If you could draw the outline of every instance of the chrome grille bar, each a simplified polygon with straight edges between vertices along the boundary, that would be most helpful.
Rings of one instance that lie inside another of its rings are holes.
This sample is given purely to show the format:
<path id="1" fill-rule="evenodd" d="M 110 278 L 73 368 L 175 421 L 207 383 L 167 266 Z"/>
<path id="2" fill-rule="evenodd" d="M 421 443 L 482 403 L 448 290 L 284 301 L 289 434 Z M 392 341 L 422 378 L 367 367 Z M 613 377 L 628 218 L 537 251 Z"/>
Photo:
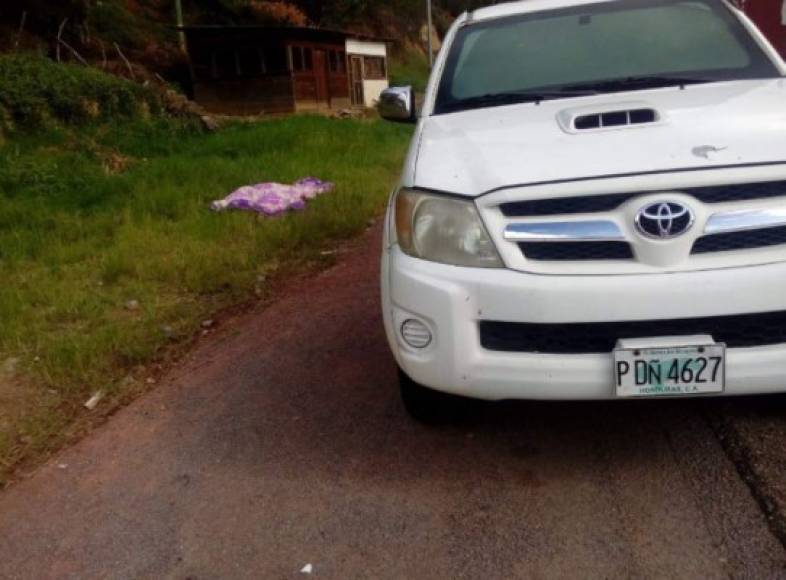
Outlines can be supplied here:
<path id="1" fill-rule="evenodd" d="M 716 213 L 710 216 L 705 226 L 704 234 L 713 234 L 737 232 L 775 227 L 786 226 L 786 206 L 754 210 L 742 210 Z"/>
<path id="2" fill-rule="evenodd" d="M 504 230 L 504 238 L 509 241 L 518 242 L 595 242 L 624 241 L 625 237 L 619 226 L 612 220 L 592 220 L 586 221 L 516 223 L 510 224 Z"/>

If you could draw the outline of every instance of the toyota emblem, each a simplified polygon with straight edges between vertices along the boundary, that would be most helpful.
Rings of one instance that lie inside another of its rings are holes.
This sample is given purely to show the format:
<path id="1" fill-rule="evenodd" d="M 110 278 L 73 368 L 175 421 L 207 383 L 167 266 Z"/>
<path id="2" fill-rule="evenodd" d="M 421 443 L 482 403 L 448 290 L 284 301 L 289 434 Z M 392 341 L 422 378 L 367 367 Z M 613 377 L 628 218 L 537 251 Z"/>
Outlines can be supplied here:
<path id="1" fill-rule="evenodd" d="M 635 221 L 638 231 L 647 237 L 657 239 L 670 239 L 683 235 L 692 227 L 695 218 L 693 213 L 687 206 L 674 202 L 658 202 L 646 206 L 637 213 Z"/>

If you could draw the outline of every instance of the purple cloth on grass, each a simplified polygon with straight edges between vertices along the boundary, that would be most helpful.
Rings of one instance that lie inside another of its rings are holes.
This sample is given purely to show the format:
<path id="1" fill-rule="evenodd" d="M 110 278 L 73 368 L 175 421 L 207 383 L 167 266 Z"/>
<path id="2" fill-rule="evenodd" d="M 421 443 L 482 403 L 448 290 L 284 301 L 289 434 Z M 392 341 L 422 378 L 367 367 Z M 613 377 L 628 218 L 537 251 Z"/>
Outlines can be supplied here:
<path id="1" fill-rule="evenodd" d="M 334 183 L 326 182 L 312 177 L 308 177 L 300 180 L 291 185 L 276 183 L 262 183 L 254 185 L 241 187 L 222 200 L 217 200 L 211 204 L 211 210 L 218 211 L 233 209 L 251 211 L 270 216 L 279 215 L 289 210 L 299 210 L 304 209 L 307 201 L 334 189 Z"/>

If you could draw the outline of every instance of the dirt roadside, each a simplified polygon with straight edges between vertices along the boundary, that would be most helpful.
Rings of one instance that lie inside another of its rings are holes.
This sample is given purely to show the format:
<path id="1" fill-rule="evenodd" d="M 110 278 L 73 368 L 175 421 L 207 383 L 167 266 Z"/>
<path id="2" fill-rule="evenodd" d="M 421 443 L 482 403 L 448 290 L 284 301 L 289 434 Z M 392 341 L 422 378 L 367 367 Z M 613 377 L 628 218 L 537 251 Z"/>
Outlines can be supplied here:
<path id="1" fill-rule="evenodd" d="M 786 395 L 776 397 L 748 398 L 737 400 L 719 401 L 708 415 L 710 423 L 728 455 L 733 460 L 742 479 L 748 484 L 752 494 L 767 517 L 771 529 L 786 548 Z"/>
<path id="2" fill-rule="evenodd" d="M 557 404 L 507 403 L 489 406 L 474 422 L 437 429 L 425 428 L 406 418 L 397 397 L 394 368 L 381 329 L 377 281 L 379 228 L 358 239 L 328 272 L 297 281 L 271 306 L 248 314 L 200 345 L 151 392 L 121 411 L 87 438 L 57 456 L 34 475 L 0 494 L 0 578 L 296 578 L 308 563 L 321 578 L 669 577 L 673 578 L 786 577 L 786 552 L 705 417 L 718 406 L 706 401 Z"/>

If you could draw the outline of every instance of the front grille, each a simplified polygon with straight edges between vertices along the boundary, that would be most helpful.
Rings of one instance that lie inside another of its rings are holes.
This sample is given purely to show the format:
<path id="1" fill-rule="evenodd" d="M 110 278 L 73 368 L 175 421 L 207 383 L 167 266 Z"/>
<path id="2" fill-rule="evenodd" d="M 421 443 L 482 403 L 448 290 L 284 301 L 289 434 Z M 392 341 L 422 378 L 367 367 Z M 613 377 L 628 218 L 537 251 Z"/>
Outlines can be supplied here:
<path id="1" fill-rule="evenodd" d="M 707 235 L 696 240 L 692 249 L 692 254 L 699 254 L 767 247 L 786 244 L 786 227 L 775 227 L 746 231 Z"/>
<path id="2" fill-rule="evenodd" d="M 641 193 L 624 193 L 622 194 L 614 194 L 583 197 L 571 197 L 510 202 L 499 205 L 502 212 L 506 217 L 528 217 L 562 215 L 611 211 Z"/>
<path id="3" fill-rule="evenodd" d="M 587 261 L 610 260 L 633 260 L 633 255 L 630 244 L 626 242 L 607 241 L 605 242 L 522 242 L 518 244 L 525 257 L 530 260 L 547 261 Z"/>
<path id="4" fill-rule="evenodd" d="M 663 192 L 651 191 L 640 191 L 627 193 L 590 196 L 544 199 L 501 203 L 500 208 L 505 217 L 530 217 L 605 212 L 612 211 L 631 199 L 642 195 Z M 786 181 L 772 181 L 774 182 L 753 183 L 681 189 L 680 193 L 692 196 L 704 203 L 710 204 L 723 202 L 752 200 L 786 196 Z"/>
<path id="5" fill-rule="evenodd" d="M 548 324 L 480 321 L 480 338 L 482 347 L 491 351 L 570 354 L 610 353 L 619 339 L 640 338 L 667 336 L 711 335 L 717 342 L 724 343 L 731 348 L 741 348 L 786 343 L 786 311 L 756 314 L 669 320 L 596 323 Z"/>

